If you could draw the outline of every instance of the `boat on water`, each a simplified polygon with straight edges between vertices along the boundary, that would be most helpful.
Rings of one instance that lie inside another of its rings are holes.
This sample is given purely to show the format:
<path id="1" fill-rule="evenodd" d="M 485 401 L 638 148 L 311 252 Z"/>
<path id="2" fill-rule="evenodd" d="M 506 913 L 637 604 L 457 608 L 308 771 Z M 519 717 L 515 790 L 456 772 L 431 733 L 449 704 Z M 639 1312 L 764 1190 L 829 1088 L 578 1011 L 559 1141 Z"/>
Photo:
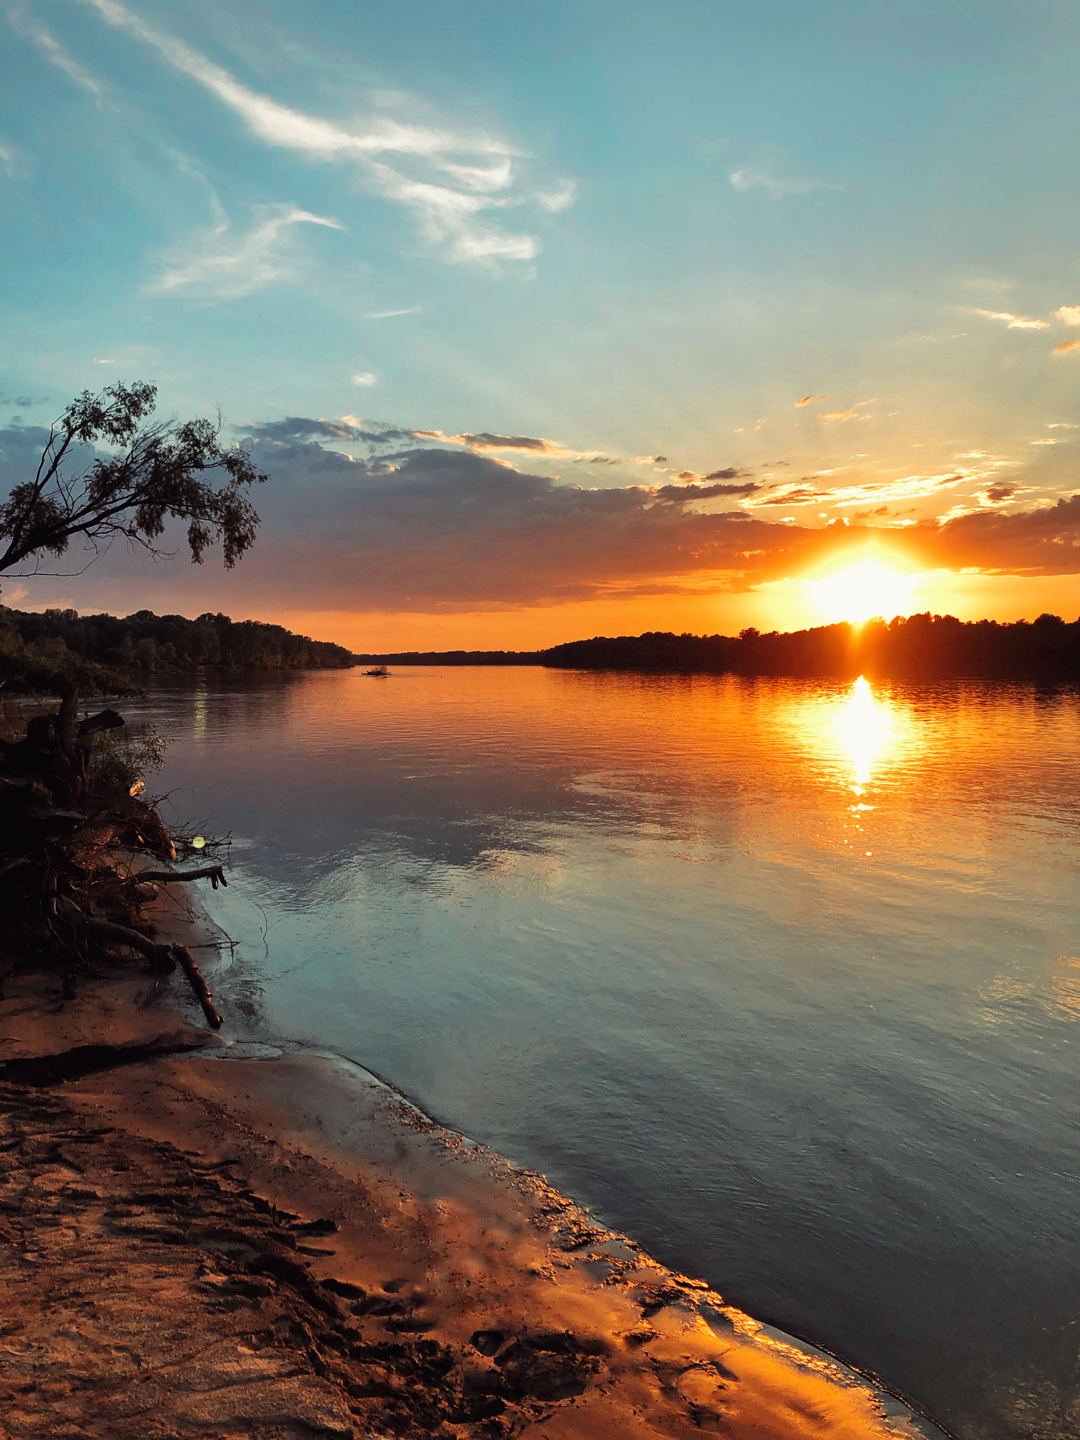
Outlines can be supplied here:
<path id="1" fill-rule="evenodd" d="M 390 673 L 386 665 L 381 665 L 368 669 L 363 672 L 365 676 L 377 678 L 388 678 Z"/>

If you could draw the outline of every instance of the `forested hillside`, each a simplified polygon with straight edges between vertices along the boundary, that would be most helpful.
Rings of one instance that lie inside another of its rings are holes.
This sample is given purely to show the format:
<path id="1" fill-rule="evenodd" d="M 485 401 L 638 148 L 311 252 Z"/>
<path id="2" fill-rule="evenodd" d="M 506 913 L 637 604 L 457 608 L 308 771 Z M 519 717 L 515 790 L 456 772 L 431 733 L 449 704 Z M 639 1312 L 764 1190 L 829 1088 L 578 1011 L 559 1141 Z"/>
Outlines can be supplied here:
<path id="1" fill-rule="evenodd" d="M 320 668 L 346 668 L 354 663 L 352 654 L 342 646 L 291 633 L 283 627 L 251 620 L 235 621 L 222 614 L 206 613 L 193 620 L 177 615 L 158 616 L 146 609 L 122 618 L 106 614 L 80 616 L 75 610 L 50 609 L 40 613 L 3 610 L 2 616 L 37 656 L 56 664 L 69 655 L 123 672 L 189 671 L 204 668 L 227 670 L 269 671 Z"/>

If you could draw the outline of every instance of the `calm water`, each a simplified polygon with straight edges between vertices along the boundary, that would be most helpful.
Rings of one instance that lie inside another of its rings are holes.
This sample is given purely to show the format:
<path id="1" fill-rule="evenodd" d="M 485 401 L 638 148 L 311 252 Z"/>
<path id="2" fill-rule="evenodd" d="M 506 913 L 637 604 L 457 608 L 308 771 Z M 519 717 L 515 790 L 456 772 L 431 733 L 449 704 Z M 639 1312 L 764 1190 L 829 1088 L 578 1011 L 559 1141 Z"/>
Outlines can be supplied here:
<path id="1" fill-rule="evenodd" d="M 1079 1436 L 1080 1248 L 1077 1243 L 1080 985 L 1080 703 L 1075 692 L 976 684 L 884 688 L 778 680 L 451 668 L 406 670 L 383 682 L 350 671 L 156 693 L 140 710 L 175 738 L 165 781 L 178 814 L 235 839 L 233 883 L 207 901 L 240 946 L 231 969 L 214 983 L 234 1034 L 292 1036 L 335 1048 L 393 1080 L 435 1116 L 540 1171 L 671 1264 L 708 1279 L 734 1304 L 843 1355 L 963 1434 Z"/>

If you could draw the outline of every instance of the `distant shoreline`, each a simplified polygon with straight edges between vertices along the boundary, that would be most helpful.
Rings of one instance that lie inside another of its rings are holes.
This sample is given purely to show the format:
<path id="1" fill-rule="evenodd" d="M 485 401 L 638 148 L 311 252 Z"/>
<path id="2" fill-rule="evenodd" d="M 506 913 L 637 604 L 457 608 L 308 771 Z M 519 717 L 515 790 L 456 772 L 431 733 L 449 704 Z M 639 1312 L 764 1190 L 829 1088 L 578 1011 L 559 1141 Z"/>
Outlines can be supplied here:
<path id="1" fill-rule="evenodd" d="M 355 654 L 355 665 L 516 666 L 693 674 L 733 674 L 809 677 L 929 680 L 950 679 L 1032 679 L 1048 681 L 1080 681 L 1080 620 L 1070 623 L 1046 614 L 1033 622 L 966 621 L 926 614 L 856 625 L 845 622 L 801 631 L 764 634 L 749 628 L 736 637 L 647 632 L 639 636 L 597 637 L 533 651 L 455 650 Z"/>

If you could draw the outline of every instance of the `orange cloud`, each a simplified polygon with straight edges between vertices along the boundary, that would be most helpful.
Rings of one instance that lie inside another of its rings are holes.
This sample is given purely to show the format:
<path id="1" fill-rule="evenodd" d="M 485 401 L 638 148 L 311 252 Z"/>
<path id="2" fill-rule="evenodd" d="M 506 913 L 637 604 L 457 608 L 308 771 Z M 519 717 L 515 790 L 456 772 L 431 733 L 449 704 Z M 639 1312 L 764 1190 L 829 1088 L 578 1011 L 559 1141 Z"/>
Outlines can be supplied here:
<path id="1" fill-rule="evenodd" d="M 1028 329 L 1039 330 L 1049 328 L 1049 321 L 1018 315 L 1008 312 L 995 312 L 983 309 L 977 309 L 975 313 L 991 319 L 1007 322 L 1007 328 Z"/>
<path id="2" fill-rule="evenodd" d="M 815 400 L 822 401 L 830 397 L 826 394 L 817 395 L 815 394 L 810 394 L 796 401 L 794 406 L 797 408 L 805 407 Z"/>
<path id="3" fill-rule="evenodd" d="M 1080 348 L 1080 338 L 1062 342 L 1054 347 L 1053 354 L 1058 355 L 1063 355 Z"/>

